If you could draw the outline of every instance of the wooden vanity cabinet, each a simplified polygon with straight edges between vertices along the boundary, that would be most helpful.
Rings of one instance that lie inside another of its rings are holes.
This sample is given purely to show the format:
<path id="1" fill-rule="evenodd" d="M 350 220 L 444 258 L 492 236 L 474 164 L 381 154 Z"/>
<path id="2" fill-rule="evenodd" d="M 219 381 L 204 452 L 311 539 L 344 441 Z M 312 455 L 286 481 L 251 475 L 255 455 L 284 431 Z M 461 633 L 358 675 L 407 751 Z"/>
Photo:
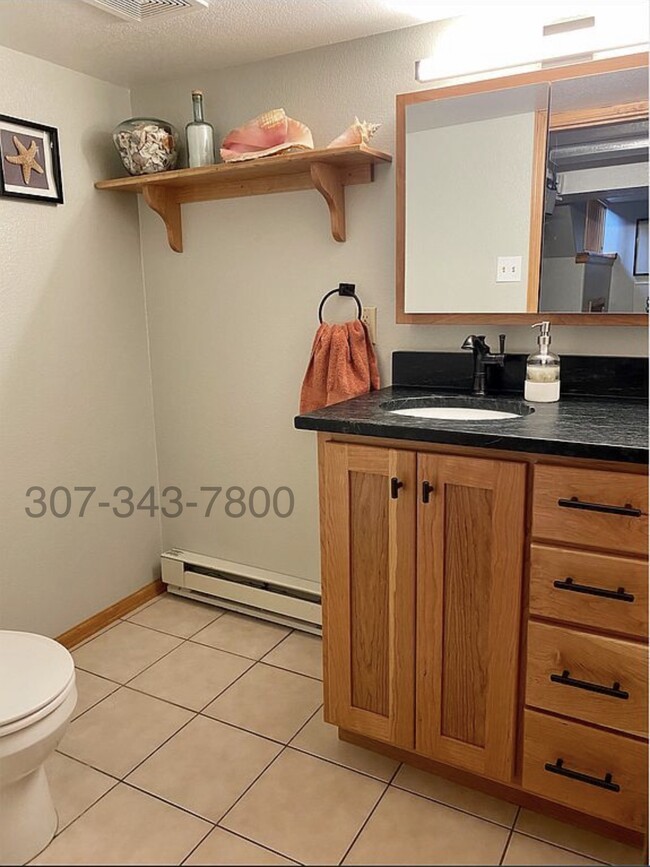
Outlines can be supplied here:
<path id="1" fill-rule="evenodd" d="M 525 465 L 510 462 L 428 454 L 326 441 L 321 448 L 321 513 L 325 671 L 325 718 L 343 729 L 388 742 L 493 778 L 510 780 L 514 763 L 522 566 L 524 546 Z"/>
<path id="2" fill-rule="evenodd" d="M 638 842 L 647 822 L 648 702 L 648 506 L 646 468 L 480 450 L 320 434 L 319 439 L 325 718 L 339 728 L 341 737 L 538 810 Z"/>

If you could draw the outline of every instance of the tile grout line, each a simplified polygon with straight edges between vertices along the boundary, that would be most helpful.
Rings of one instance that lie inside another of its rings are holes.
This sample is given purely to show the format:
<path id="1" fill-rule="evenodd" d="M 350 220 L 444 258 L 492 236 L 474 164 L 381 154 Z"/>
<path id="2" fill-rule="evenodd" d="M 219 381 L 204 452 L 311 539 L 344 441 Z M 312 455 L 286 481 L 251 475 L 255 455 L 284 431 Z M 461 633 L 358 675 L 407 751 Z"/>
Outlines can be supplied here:
<path id="1" fill-rule="evenodd" d="M 411 794 L 468 816 L 475 818 L 504 830 L 510 830 L 514 827 L 484 816 L 478 813 L 471 812 L 470 810 L 460 807 L 422 793 L 391 782 L 392 788 Z M 517 812 L 513 821 L 516 821 Z"/>
<path id="2" fill-rule="evenodd" d="M 94 807 L 119 785 L 121 781 L 116 778 L 111 776 L 111 779 L 115 780 L 115 784 L 102 794 L 98 799 L 88 806 L 64 828 L 59 833 L 58 829 L 57 832 L 48 845 L 36 855 L 34 857 L 28 864 L 31 864 L 33 860 L 46 852 L 49 848 L 58 838 L 60 836 L 67 832 L 70 828 L 90 810 Z M 57 822 L 58 820 L 58 810 L 57 812 Z M 86 764 L 82 762 L 81 764 Z"/>
<path id="3" fill-rule="evenodd" d="M 136 611 L 132 612 L 127 616 L 120 618 L 121 622 L 126 622 L 168 635 L 174 635 L 162 629 L 138 623 L 137 621 L 130 619 L 147 610 L 157 603 L 162 601 L 167 598 L 172 598 L 175 602 L 178 598 L 183 599 L 183 597 L 177 597 L 173 594 L 167 592 L 160 595 L 144 608 Z M 174 636 L 189 640 L 203 630 L 210 626 L 228 612 L 228 610 L 210 604 L 198 603 L 202 607 L 213 612 L 218 612 L 213 619 L 201 626 L 189 636 Z M 188 601 L 192 604 L 193 600 L 183 600 Z"/>
<path id="4" fill-rule="evenodd" d="M 280 624 L 275 624 L 270 621 L 266 621 L 261 618 L 256 618 L 250 615 L 246 615 L 225 609 L 222 615 L 218 616 L 215 620 L 203 627 L 191 636 L 187 640 L 199 645 L 208 647 L 246 659 L 253 659 L 254 662 L 260 662 L 269 654 L 293 634 L 296 630 L 289 627 L 281 627 L 290 630 L 288 634 L 279 639 L 271 648 L 263 653 L 261 657 L 257 658 L 253 657 L 247 657 L 240 653 L 225 649 L 196 640 L 196 636 L 202 631 L 212 625 L 224 615 L 229 613 L 238 615 L 241 617 L 247 618 L 259 623 L 275 625 L 280 626 Z"/>
<path id="5" fill-rule="evenodd" d="M 157 627 L 152 626 L 139 623 L 136 621 L 128 619 L 121 619 L 119 622 L 128 624 L 132 626 L 136 626 L 160 634 L 181 639 L 185 641 L 191 640 L 195 636 L 201 631 L 216 622 L 223 614 L 218 615 L 212 620 L 194 632 L 189 636 L 182 636 Z"/>
<path id="6" fill-rule="evenodd" d="M 235 807 L 258 781 L 285 752 L 289 748 L 289 744 L 285 744 L 275 757 L 271 761 L 255 778 L 226 811 L 217 822 L 217 827 L 230 832 L 230 829 L 221 824 L 232 811 Z M 297 737 L 320 709 L 320 706 L 303 724 L 298 730 L 293 737 Z M 283 853 L 274 853 L 294 861 L 292 857 Z M 261 845 L 257 842 L 246 837 L 242 837 L 257 845 Z"/>
<path id="7" fill-rule="evenodd" d="M 259 661 L 261 661 L 272 652 L 276 649 L 296 632 L 295 628 L 285 627 L 285 628 L 289 629 L 289 633 L 282 638 L 267 651 L 263 654 Z"/>
<path id="8" fill-rule="evenodd" d="M 199 841 L 195 846 L 191 848 L 189 852 L 178 862 L 181 865 L 185 864 L 187 860 L 206 840 L 209 836 L 215 829 L 216 825 L 213 825 Z"/>
<path id="9" fill-rule="evenodd" d="M 300 863 L 289 857 L 272 849 L 265 845 L 252 840 L 233 830 L 224 828 L 216 824 L 209 833 L 211 833 L 216 830 L 219 830 L 227 834 L 231 834 L 241 840 L 245 841 L 279 857 L 292 861 L 295 865 L 300 865 Z M 185 865 L 188 859 L 196 850 L 206 838 L 204 837 L 202 841 L 189 853 L 181 863 Z"/>
<path id="10" fill-rule="evenodd" d="M 359 829 L 344 852 L 338 863 L 340 866 L 344 862 L 354 846 L 381 802 L 390 788 L 390 782 L 387 782 L 384 789 L 366 818 L 362 823 Z M 397 773 L 398 768 L 395 773 Z"/>
<path id="11" fill-rule="evenodd" d="M 121 621 L 120 617 L 111 623 L 100 629 L 95 633 L 87 638 L 82 640 L 71 648 L 67 648 L 72 655 L 75 652 L 96 639 L 109 632 L 122 621 Z"/>
<path id="12" fill-rule="evenodd" d="M 194 818 L 198 819 L 210 825 L 210 831 L 214 830 L 216 823 L 212 820 L 201 814 L 190 809 L 190 808 L 181 806 L 175 802 L 157 793 L 147 790 L 125 779 L 120 781 L 120 784 L 125 786 L 134 791 L 152 798 Z"/>
<path id="13" fill-rule="evenodd" d="M 397 767 L 390 778 L 386 783 L 383 791 L 375 804 L 356 834 L 354 836 L 350 844 L 339 861 L 339 864 L 342 864 L 350 852 L 373 815 L 382 800 L 390 788 L 393 781 L 399 772 L 402 766 L 403 762 L 398 762 Z"/>
<path id="14" fill-rule="evenodd" d="M 513 827 L 513 832 L 532 840 L 543 843 L 571 854 L 590 859 L 600 864 L 606 865 L 610 867 L 611 862 L 603 861 L 592 854 L 588 854 L 584 852 L 565 846 L 544 838 L 535 836 L 529 833 Z M 611 842 L 618 842 L 611 838 L 603 838 Z M 576 830 L 580 830 L 575 826 L 570 826 Z M 622 843 L 621 845 L 630 845 Z"/>
<path id="15" fill-rule="evenodd" d="M 78 714 L 70 719 L 70 725 L 78 719 L 84 716 L 89 711 L 111 696 L 121 688 L 122 684 L 106 679 L 110 683 L 114 684 L 116 688 L 109 693 L 90 705 Z M 80 670 L 87 674 L 92 672 L 87 672 L 83 669 L 78 669 Z M 75 665 L 75 672 L 77 669 Z"/>
<path id="16" fill-rule="evenodd" d="M 510 828 L 508 834 L 499 862 L 500 867 L 503 863 L 508 851 L 510 844 L 512 838 L 514 833 L 514 829 L 521 810 L 520 806 L 518 807 L 514 817 L 514 819 Z"/>

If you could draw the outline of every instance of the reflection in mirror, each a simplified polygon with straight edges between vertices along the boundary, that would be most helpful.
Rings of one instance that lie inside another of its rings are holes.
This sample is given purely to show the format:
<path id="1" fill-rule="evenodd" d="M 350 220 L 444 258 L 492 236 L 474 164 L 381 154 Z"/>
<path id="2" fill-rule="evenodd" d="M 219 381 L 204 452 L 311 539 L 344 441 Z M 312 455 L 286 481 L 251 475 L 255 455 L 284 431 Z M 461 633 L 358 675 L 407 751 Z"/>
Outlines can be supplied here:
<path id="1" fill-rule="evenodd" d="M 528 303 L 531 220 L 531 194 L 537 130 L 541 129 L 545 141 L 549 86 L 545 83 L 448 98 L 431 99 L 406 106 L 405 162 L 405 312 L 462 313 L 527 312 Z M 538 267 L 534 267 L 534 302 L 536 306 Z"/>
<path id="2" fill-rule="evenodd" d="M 640 313 L 648 311 L 648 268 L 638 259 L 647 246 L 648 190 L 648 131 L 647 108 L 642 104 L 647 98 L 647 78 L 644 69 L 554 83 L 551 94 L 551 114 L 548 150 L 542 268 L 539 308 L 541 312 Z"/>

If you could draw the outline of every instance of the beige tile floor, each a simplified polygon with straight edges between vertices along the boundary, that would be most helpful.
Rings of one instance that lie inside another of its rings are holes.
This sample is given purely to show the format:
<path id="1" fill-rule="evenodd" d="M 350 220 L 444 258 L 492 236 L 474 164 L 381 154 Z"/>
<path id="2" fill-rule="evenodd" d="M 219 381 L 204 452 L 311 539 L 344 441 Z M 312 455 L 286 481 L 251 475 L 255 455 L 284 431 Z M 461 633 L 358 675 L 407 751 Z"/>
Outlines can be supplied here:
<path id="1" fill-rule="evenodd" d="M 339 741 L 335 729 L 322 721 L 320 641 L 314 637 L 166 594 L 81 645 L 73 653 L 78 669 L 79 702 L 74 720 L 47 768 L 59 816 L 59 832 L 49 847 L 30 863 L 56 865 L 174 865 L 448 865 L 550 865 L 641 864 L 640 851 L 524 810 Z"/>

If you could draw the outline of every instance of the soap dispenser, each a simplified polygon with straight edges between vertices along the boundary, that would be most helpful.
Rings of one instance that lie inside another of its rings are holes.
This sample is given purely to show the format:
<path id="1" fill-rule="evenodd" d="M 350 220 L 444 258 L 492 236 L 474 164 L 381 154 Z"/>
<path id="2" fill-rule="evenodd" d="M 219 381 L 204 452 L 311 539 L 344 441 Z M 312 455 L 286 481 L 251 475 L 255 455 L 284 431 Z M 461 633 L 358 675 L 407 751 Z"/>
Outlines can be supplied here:
<path id="1" fill-rule="evenodd" d="M 534 402 L 554 402 L 559 400 L 560 394 L 560 360 L 558 356 L 549 350 L 551 339 L 549 321 L 543 321 L 530 327 L 541 329 L 538 336 L 538 351 L 528 356 L 526 367 L 526 376 L 524 394 L 526 400 Z"/>

